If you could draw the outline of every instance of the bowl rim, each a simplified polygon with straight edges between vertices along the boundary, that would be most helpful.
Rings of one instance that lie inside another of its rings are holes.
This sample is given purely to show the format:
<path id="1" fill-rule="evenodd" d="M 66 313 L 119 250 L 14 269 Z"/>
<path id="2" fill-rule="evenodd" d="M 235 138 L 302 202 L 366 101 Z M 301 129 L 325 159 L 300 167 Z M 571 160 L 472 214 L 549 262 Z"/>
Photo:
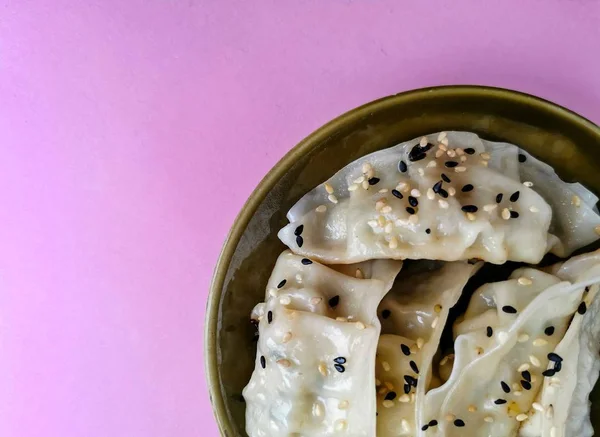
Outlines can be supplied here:
<path id="1" fill-rule="evenodd" d="M 261 203 L 280 178 L 291 168 L 297 158 L 307 153 L 343 125 L 369 115 L 369 113 L 415 99 L 461 95 L 481 97 L 493 97 L 526 104 L 540 110 L 552 113 L 578 125 L 600 139 L 600 127 L 584 117 L 562 106 L 542 98 L 518 91 L 503 88 L 475 85 L 449 85 L 415 89 L 380 98 L 367 103 L 343 113 L 311 133 L 285 154 L 263 178 L 243 205 L 226 237 L 214 269 L 207 301 L 204 332 L 204 360 L 207 384 L 213 412 L 221 435 L 232 436 L 232 425 L 226 412 L 225 403 L 218 383 L 217 345 L 218 313 L 225 278 L 235 251 L 245 229 Z"/>

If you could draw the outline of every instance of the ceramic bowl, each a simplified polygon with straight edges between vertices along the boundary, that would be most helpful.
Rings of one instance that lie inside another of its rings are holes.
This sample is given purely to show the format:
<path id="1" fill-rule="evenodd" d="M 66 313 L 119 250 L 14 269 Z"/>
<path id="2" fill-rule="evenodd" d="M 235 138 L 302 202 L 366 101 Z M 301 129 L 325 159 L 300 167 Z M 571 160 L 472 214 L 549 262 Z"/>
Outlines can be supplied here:
<path id="1" fill-rule="evenodd" d="M 221 434 L 227 437 L 245 437 L 245 406 L 241 393 L 253 370 L 256 344 L 253 340 L 255 329 L 250 323 L 249 314 L 254 305 L 263 299 L 265 286 L 276 259 L 285 246 L 276 238 L 277 231 L 287 223 L 285 216 L 290 207 L 304 194 L 350 162 L 364 155 L 422 135 L 444 130 L 461 130 L 474 132 L 486 139 L 516 144 L 553 166 L 563 179 L 580 182 L 600 195 L 600 128 L 578 115 L 554 104 L 532 96 L 503 89 L 468 86 L 452 86 L 416 90 L 384 98 L 349 111 L 315 131 L 289 152 L 265 177 L 247 201 L 229 233 L 216 267 L 209 296 L 205 330 L 205 357 L 210 396 Z M 591 398 L 599 401 L 593 403 L 592 417 L 596 429 L 600 429 L 600 391 L 597 387 Z"/>

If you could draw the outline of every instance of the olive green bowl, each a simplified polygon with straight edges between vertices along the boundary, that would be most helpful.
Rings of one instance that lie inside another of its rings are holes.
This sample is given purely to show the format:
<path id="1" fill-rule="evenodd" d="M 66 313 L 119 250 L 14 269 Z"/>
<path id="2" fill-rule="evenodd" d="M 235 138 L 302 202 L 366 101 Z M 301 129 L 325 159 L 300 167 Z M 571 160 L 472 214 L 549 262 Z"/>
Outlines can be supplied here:
<path id="1" fill-rule="evenodd" d="M 384 98 L 349 111 L 311 134 L 287 154 L 264 178 L 245 204 L 227 238 L 215 270 L 208 303 L 205 332 L 205 357 L 210 396 L 221 434 L 228 437 L 245 436 L 245 405 L 240 395 L 253 370 L 255 351 L 254 328 L 249 321 L 249 315 L 254 305 L 263 299 L 265 287 L 276 259 L 285 246 L 277 238 L 277 231 L 287 223 L 285 216 L 290 207 L 304 194 L 350 162 L 364 155 L 422 135 L 444 130 L 461 130 L 474 132 L 489 140 L 505 141 L 518 145 L 553 166 L 563 179 L 578 181 L 600 194 L 600 128 L 582 117 L 561 107 L 532 96 L 502 89 L 470 86 L 452 86 L 416 90 Z M 596 429 L 600 423 L 600 394 L 597 389 L 592 397 L 599 399 L 592 414 Z"/>

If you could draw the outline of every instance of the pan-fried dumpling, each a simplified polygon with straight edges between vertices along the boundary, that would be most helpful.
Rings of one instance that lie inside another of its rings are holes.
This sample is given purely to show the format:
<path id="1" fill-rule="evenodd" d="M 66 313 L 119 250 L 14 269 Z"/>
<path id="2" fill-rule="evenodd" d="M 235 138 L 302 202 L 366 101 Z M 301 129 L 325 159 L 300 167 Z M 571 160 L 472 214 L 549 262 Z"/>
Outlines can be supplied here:
<path id="1" fill-rule="evenodd" d="M 353 437 L 372 437 L 375 432 L 375 356 L 380 327 L 376 312 L 379 302 L 391 286 L 402 262 L 390 260 L 371 261 L 372 266 L 361 266 L 370 279 L 351 277 L 305 258 L 286 251 L 278 259 L 267 286 L 266 302 L 255 307 L 251 316 L 259 321 L 259 335 L 255 368 L 250 381 L 243 392 L 246 403 L 246 431 L 250 437 L 269 437 L 290 436 L 317 437 L 342 435 Z"/>
<path id="2" fill-rule="evenodd" d="M 474 437 L 506 437 L 516 435 L 520 426 L 530 419 L 538 405 L 533 403 L 541 387 L 562 371 L 564 358 L 555 352 L 587 292 L 586 287 L 600 281 L 600 263 L 596 259 L 595 273 L 585 276 L 569 274 L 581 257 L 577 257 L 565 263 L 560 270 L 543 271 L 531 268 L 517 269 L 507 281 L 487 284 L 479 288 L 472 297 L 465 315 L 455 326 L 455 356 L 450 378 L 441 386 L 428 392 L 420 415 L 422 421 L 436 419 L 440 424 L 434 432 L 419 436 L 461 437 L 467 435 Z M 585 266 L 595 265 L 589 262 Z"/>
<path id="3" fill-rule="evenodd" d="M 581 185 L 564 183 L 549 167 L 513 145 L 486 141 L 471 133 L 449 132 L 431 135 L 376 152 L 352 162 L 323 184 L 306 194 L 288 213 L 289 224 L 279 231 L 279 238 L 295 252 L 329 263 L 344 264 L 379 258 L 406 259 L 463 260 L 474 258 L 498 264 L 508 260 L 536 263 L 549 251 L 565 256 L 597 239 L 596 229 L 600 230 L 600 218 L 594 209 L 597 198 Z"/>
<path id="4" fill-rule="evenodd" d="M 449 310 L 456 304 L 467 281 L 478 270 L 482 263 L 473 265 L 463 261 L 448 263 L 436 263 L 425 261 L 418 263 L 418 267 L 425 267 L 420 273 L 403 272 L 398 278 L 392 290 L 381 302 L 378 311 L 382 326 L 382 332 L 377 349 L 376 369 L 377 399 L 377 437 L 415 436 L 416 428 L 431 424 L 417 424 L 416 413 L 423 403 L 425 391 L 430 387 L 438 385 L 438 376 L 432 372 L 432 362 L 438 350 L 441 335 L 447 320 Z"/>
<path id="5" fill-rule="evenodd" d="M 598 283 L 587 287 L 582 301 L 565 335 L 556 347 L 554 353 L 562 358 L 561 371 L 550 378 L 546 378 L 536 401 L 536 408 L 531 410 L 529 419 L 525 421 L 519 432 L 519 437 L 591 437 L 594 433 L 590 420 L 590 408 L 589 395 L 597 380 L 600 369 L 600 361 L 598 357 L 600 350 L 600 300 L 595 298 L 598 291 Z M 583 281 L 590 278 L 594 280 L 600 276 L 600 252 L 577 257 L 570 261 L 556 266 L 552 272 L 558 276 L 573 281 Z"/>

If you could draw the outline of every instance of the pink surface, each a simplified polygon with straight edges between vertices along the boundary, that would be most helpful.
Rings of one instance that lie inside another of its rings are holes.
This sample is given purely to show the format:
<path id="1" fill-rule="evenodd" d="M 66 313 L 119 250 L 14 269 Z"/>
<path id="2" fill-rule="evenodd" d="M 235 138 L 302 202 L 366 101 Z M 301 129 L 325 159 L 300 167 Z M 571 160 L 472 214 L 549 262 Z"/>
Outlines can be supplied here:
<path id="1" fill-rule="evenodd" d="M 204 0 L 34 1 L 18 0 L 0 5 L 0 338 L 0 435 L 8 437 L 166 437 L 217 436 L 204 381 L 202 350 L 203 317 L 209 279 L 222 242 L 241 205 L 264 174 L 301 138 L 336 115 L 374 98 L 417 87 L 441 84 L 474 83 L 516 88 L 552 99 L 600 123 L 600 2 L 592 0 L 381 1 L 377 0 L 253 1 Z"/>

